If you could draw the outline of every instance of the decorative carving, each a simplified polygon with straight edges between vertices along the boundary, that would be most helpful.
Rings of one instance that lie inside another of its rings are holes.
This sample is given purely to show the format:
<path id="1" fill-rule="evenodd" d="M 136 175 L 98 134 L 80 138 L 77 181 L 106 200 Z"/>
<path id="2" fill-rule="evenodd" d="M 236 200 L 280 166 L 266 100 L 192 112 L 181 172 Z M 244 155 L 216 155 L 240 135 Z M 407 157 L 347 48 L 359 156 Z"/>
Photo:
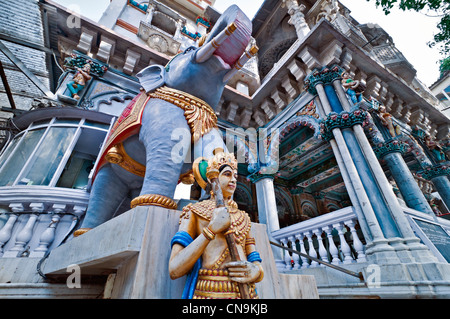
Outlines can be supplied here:
<path id="1" fill-rule="evenodd" d="M 172 199 L 168 197 L 156 194 L 145 194 L 147 195 L 142 195 L 135 198 L 131 201 L 131 208 L 134 208 L 138 206 L 148 206 L 148 205 L 164 207 L 165 208 L 175 210 L 177 209 L 177 205 L 175 201 Z"/>
<path id="2" fill-rule="evenodd" d="M 319 118 L 319 114 L 316 113 L 316 106 L 314 102 L 314 100 L 313 100 L 308 104 L 307 104 L 305 108 L 297 113 L 297 117 L 298 116 L 304 115 L 311 116 L 317 119 Z"/>
<path id="3" fill-rule="evenodd" d="M 431 152 L 433 154 L 434 158 L 437 162 L 445 162 L 446 160 L 445 154 L 442 147 L 440 143 L 435 141 L 430 135 L 426 135 L 424 139 L 425 144 Z"/>
<path id="4" fill-rule="evenodd" d="M 405 154 L 409 148 L 409 146 L 405 143 L 394 139 L 391 140 L 385 143 L 380 144 L 374 148 L 374 151 L 377 157 L 377 158 L 382 159 L 388 154 L 397 152 L 403 154 Z"/>
<path id="5" fill-rule="evenodd" d="M 192 135 L 192 141 L 195 142 L 201 137 L 213 128 L 217 126 L 217 116 L 212 108 L 207 103 L 200 99 L 181 91 L 165 87 L 156 90 L 156 92 L 149 94 L 150 97 L 165 100 L 179 107 L 185 111 L 185 116 L 189 126 L 190 126 Z"/>
<path id="6" fill-rule="evenodd" d="M 450 176 L 450 166 L 449 166 L 445 164 L 437 164 L 439 165 L 429 166 L 426 167 L 422 170 L 417 172 L 417 175 L 427 180 L 431 180 L 436 177 L 443 176 Z"/>
<path id="7" fill-rule="evenodd" d="M 69 69 L 74 71 L 78 69 L 79 68 L 83 68 L 86 64 L 90 64 L 90 75 L 99 76 L 97 77 L 102 77 L 104 74 L 108 69 L 108 65 L 102 64 L 99 63 L 80 55 L 74 54 L 72 54 L 71 57 L 66 58 L 64 62 L 64 66 L 65 70 Z"/>
<path id="8" fill-rule="evenodd" d="M 148 45 L 159 52 L 163 53 L 167 52 L 169 48 L 169 44 L 165 38 L 159 35 L 155 34 L 149 37 L 147 41 Z"/>
<path id="9" fill-rule="evenodd" d="M 316 95 L 317 93 L 315 86 L 320 83 L 325 84 L 331 83 L 336 80 L 341 80 L 341 76 L 343 72 L 343 69 L 336 65 L 329 68 L 325 67 L 320 70 L 316 70 L 311 73 L 306 77 L 305 82 L 305 87 L 311 94 Z"/>
<path id="10" fill-rule="evenodd" d="M 342 129 L 345 128 L 350 128 L 356 125 L 364 125 L 368 119 L 367 112 L 358 108 L 351 112 L 344 111 L 339 114 L 332 112 L 328 115 L 326 119 L 321 121 L 321 131 L 322 137 L 325 141 L 329 141 L 334 137 L 332 131 L 333 129 L 338 128 Z"/>
<path id="11" fill-rule="evenodd" d="M 137 162 L 128 155 L 125 150 L 122 143 L 119 143 L 114 146 L 106 153 L 105 158 L 108 162 L 112 163 L 117 164 L 128 171 L 136 175 L 143 177 L 145 176 L 145 165 L 141 164 Z"/>

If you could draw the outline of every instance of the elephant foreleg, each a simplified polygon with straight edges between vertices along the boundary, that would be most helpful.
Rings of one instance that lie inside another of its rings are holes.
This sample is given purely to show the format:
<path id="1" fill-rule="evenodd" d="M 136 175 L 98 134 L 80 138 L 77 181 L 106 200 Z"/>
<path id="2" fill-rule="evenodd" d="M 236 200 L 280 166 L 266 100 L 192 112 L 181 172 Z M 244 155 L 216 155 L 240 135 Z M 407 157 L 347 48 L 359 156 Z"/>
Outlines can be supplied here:
<path id="1" fill-rule="evenodd" d="M 142 188 L 140 195 L 137 199 L 133 200 L 132 205 L 156 205 L 174 209 L 176 206 L 172 199 L 176 188 L 185 157 L 191 143 L 191 136 L 189 127 L 185 118 L 183 110 L 169 103 L 155 99 L 149 102 L 143 114 L 142 125 L 139 136 L 141 142 L 144 144 L 146 152 L 146 171 Z"/>
<path id="2" fill-rule="evenodd" d="M 99 171 L 94 182 L 91 192 L 88 208 L 83 222 L 81 228 L 88 229 L 93 228 L 111 219 L 114 215 L 117 209 L 126 197 L 129 191 L 128 185 L 125 184 L 116 174 L 112 169 L 111 164 L 107 164 Z"/>

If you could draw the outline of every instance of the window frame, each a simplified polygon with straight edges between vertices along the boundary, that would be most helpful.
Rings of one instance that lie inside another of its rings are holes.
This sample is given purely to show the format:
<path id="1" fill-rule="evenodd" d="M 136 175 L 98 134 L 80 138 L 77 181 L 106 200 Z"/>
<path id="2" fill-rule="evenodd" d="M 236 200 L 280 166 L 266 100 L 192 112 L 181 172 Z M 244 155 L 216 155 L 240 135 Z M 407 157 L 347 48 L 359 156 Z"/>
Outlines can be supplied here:
<path id="1" fill-rule="evenodd" d="M 86 120 L 85 118 L 73 118 L 73 120 L 78 120 L 78 123 L 58 123 L 59 118 L 64 122 L 65 118 L 54 117 L 47 123 L 34 124 L 39 121 L 33 122 L 23 131 L 18 134 L 16 138 L 20 139 L 16 144 L 14 148 L 8 156 L 2 166 L 7 165 L 14 157 L 21 144 L 24 143 L 24 139 L 30 131 L 45 129 L 44 132 L 23 166 L 20 169 L 14 181 L 11 185 L 2 185 L 1 187 L 9 187 L 26 186 L 30 187 L 34 186 L 55 187 L 56 186 L 71 155 L 80 138 L 83 129 L 101 131 L 105 133 L 105 138 L 99 148 L 99 152 L 96 156 L 94 167 L 96 167 L 102 150 L 106 140 L 113 126 L 113 124 L 116 118 L 112 117 L 110 124 L 104 124 L 105 128 L 89 124 L 93 121 Z M 48 185 L 20 185 L 18 184 L 22 178 L 28 174 L 30 168 L 36 160 L 35 156 L 41 147 L 48 135 L 48 133 L 53 127 L 76 128 L 74 135 L 72 136 L 69 144 Z M 13 143 L 12 141 L 0 155 L 1 156 L 6 153 Z M 89 175 L 87 186 L 89 188 L 91 184 L 92 172 Z"/>

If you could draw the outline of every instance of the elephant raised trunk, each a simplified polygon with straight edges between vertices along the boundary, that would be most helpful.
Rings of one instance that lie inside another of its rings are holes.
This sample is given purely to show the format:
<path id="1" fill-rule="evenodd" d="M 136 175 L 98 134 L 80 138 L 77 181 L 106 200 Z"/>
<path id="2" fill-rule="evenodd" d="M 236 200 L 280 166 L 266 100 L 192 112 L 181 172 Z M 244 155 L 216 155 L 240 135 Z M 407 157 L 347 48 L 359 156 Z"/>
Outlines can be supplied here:
<path id="1" fill-rule="evenodd" d="M 202 63 L 210 59 L 213 55 L 220 59 L 225 68 L 230 68 L 231 70 L 223 77 L 223 82 L 226 83 L 243 67 L 248 60 L 255 56 L 258 51 L 258 47 L 254 46 L 249 50 L 245 52 L 237 61 L 233 61 L 236 55 L 230 56 L 229 51 L 221 52 L 220 47 L 227 39 L 231 43 L 242 42 L 242 44 L 248 42 L 247 36 L 248 32 L 244 27 L 240 28 L 240 34 L 234 37 L 233 36 L 234 32 L 238 29 L 235 22 L 232 22 L 229 26 L 220 32 L 216 37 L 211 40 L 198 51 L 196 55 L 196 63 Z M 232 69 L 226 61 L 230 62 L 233 66 Z"/>
<path id="2" fill-rule="evenodd" d="M 206 61 L 211 57 L 224 41 L 230 37 L 236 29 L 236 25 L 235 23 L 231 23 L 226 29 L 222 30 L 222 32 L 217 36 L 201 48 L 198 52 L 196 56 L 196 59 L 197 63 L 202 63 Z"/>

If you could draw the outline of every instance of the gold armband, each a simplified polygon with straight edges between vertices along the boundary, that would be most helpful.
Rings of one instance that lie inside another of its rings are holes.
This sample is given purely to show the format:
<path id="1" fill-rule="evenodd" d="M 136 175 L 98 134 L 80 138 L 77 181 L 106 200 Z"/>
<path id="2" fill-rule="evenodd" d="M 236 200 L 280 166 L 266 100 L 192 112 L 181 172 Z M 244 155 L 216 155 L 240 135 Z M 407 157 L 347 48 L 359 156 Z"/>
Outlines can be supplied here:
<path id="1" fill-rule="evenodd" d="M 205 237 L 210 241 L 214 239 L 215 237 L 215 233 L 210 230 L 209 225 L 208 227 L 204 227 L 202 232 Z"/>

